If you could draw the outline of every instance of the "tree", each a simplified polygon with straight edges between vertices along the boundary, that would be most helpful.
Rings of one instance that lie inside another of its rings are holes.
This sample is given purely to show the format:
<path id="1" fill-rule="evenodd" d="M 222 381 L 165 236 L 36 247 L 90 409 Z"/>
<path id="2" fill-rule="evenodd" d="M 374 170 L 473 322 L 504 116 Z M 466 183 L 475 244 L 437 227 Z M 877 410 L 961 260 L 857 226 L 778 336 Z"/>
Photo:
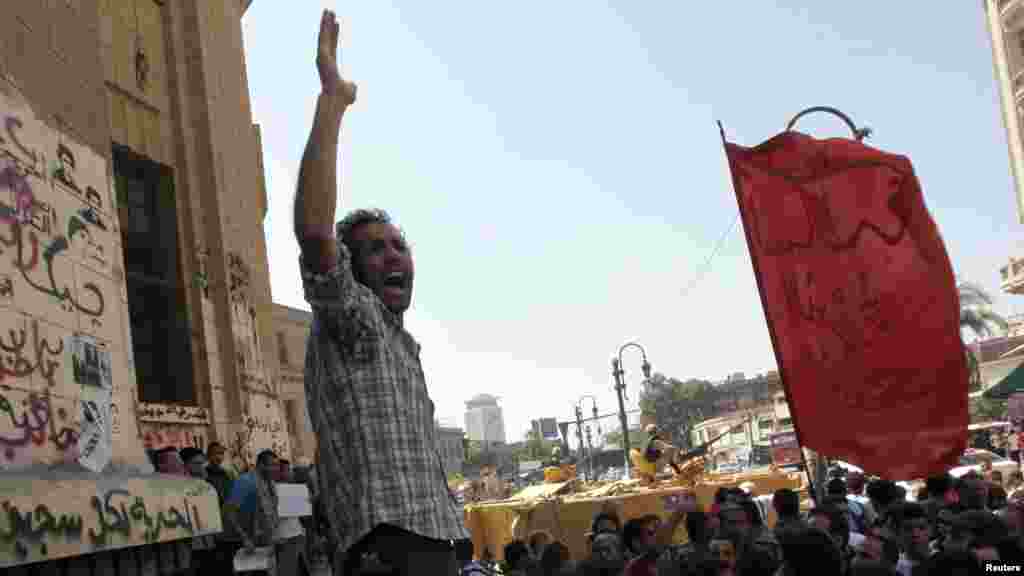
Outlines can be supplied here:
<path id="1" fill-rule="evenodd" d="M 633 429 L 629 431 L 630 445 L 634 448 L 639 446 L 648 440 L 642 430 Z M 622 437 L 621 430 L 613 430 L 605 434 L 604 437 L 606 443 L 622 447 Z"/>
<path id="2" fill-rule="evenodd" d="M 691 448 L 691 430 L 694 425 L 712 416 L 714 409 L 714 402 L 717 396 L 713 386 L 708 380 L 690 379 L 683 381 L 656 373 L 645 383 L 640 400 L 640 406 L 645 413 L 654 415 L 660 430 L 667 434 L 674 445 L 684 448 Z"/>
<path id="3" fill-rule="evenodd" d="M 540 436 L 533 430 L 529 430 L 525 436 L 525 442 L 523 446 L 517 453 L 520 460 L 539 460 L 547 458 L 551 456 L 552 450 L 556 443 L 547 440 Z"/>
<path id="4" fill-rule="evenodd" d="M 975 340 L 987 338 L 1006 331 L 1009 323 L 999 314 L 991 310 L 993 299 L 984 288 L 976 284 L 960 280 L 957 285 L 960 303 L 960 327 L 962 331 L 968 331 L 973 334 Z M 978 390 L 982 385 L 980 369 L 980 360 L 970 348 L 966 348 L 967 363 L 970 375 L 969 389 Z"/>
<path id="5" fill-rule="evenodd" d="M 464 457 L 466 464 L 472 465 L 474 466 L 483 464 L 483 452 L 481 442 L 469 439 L 464 437 L 463 441 L 464 451 Z"/>

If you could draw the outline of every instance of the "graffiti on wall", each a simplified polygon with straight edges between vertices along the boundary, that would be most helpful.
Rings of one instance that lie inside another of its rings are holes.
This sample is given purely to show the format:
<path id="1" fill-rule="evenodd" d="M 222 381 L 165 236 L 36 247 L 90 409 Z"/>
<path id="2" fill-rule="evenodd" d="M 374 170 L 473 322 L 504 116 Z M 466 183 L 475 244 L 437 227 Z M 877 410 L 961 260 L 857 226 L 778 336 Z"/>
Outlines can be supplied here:
<path id="1" fill-rule="evenodd" d="M 26 378 L 37 372 L 51 388 L 57 385 L 55 376 L 61 365 L 61 360 L 64 350 L 64 341 L 58 338 L 52 344 L 40 331 L 39 320 L 32 318 L 26 328 L 17 327 L 8 329 L 6 335 L 0 331 L 0 382 L 10 378 Z"/>
<path id="2" fill-rule="evenodd" d="M 0 407 L 0 467 L 9 469 L 38 464 L 75 461 L 99 473 L 109 463 L 113 449 L 113 435 L 120 432 L 113 374 L 112 350 L 120 350 L 125 342 L 118 310 L 121 303 L 113 278 L 113 268 L 122 264 L 116 247 L 117 223 L 112 214 L 108 165 L 104 157 L 45 124 L 17 96 L 0 91 L 0 307 L 7 308 L 4 326 L 0 326 L 0 385 L 5 393 Z"/>
<path id="3" fill-rule="evenodd" d="M 227 256 L 228 258 L 228 289 L 230 297 L 232 303 L 246 306 L 249 301 L 249 293 L 251 277 L 251 272 L 249 266 L 244 262 L 239 254 L 234 252 L 229 252 Z"/>
<path id="4" fill-rule="evenodd" d="M 204 299 L 209 299 L 209 277 L 208 270 L 209 250 L 204 248 L 202 245 L 197 244 L 195 250 L 195 260 L 196 270 L 193 281 L 195 286 L 201 290 Z"/>
<path id="5" fill-rule="evenodd" d="M 77 423 L 72 418 L 67 408 L 59 406 L 55 409 L 51 397 L 36 393 L 27 393 L 19 402 L 15 393 L 0 394 L 0 469 L 18 468 L 31 464 L 33 450 L 45 447 L 54 449 L 70 458 L 77 458 L 77 449 L 80 436 Z"/>
<path id="6" fill-rule="evenodd" d="M 98 326 L 107 304 L 106 299 L 99 285 L 91 281 L 83 281 L 77 286 L 67 277 L 72 275 L 60 268 L 70 264 L 57 257 L 74 252 L 80 262 L 97 264 L 104 269 L 109 262 L 109 249 L 98 239 L 101 234 L 109 235 L 109 227 L 98 210 L 102 205 L 101 197 L 92 186 L 81 187 L 73 179 L 75 159 L 68 145 L 54 142 L 59 167 L 53 171 L 52 179 L 37 170 L 37 163 L 25 164 L 16 152 L 0 150 L 0 224 L 7 224 L 7 234 L 0 234 L 0 254 L 10 250 L 15 272 L 28 287 L 48 297 L 67 311 L 85 315 L 94 326 Z M 39 190 L 47 188 L 50 183 L 54 192 L 64 190 L 81 199 L 79 203 L 61 202 L 69 211 L 58 215 L 56 203 L 44 201 L 36 196 Z M 7 114 L 7 134 L 12 143 L 20 143 L 15 126 L 25 126 L 20 118 Z M 35 158 L 44 154 L 32 150 L 25 158 Z M 61 216 L 67 219 L 63 229 L 58 223 Z"/>
<path id="7" fill-rule="evenodd" d="M 37 500 L 30 497 L 7 499 L 0 503 L 0 566 L 77 555 L 84 549 L 95 552 L 117 548 L 162 542 L 220 532 L 222 526 L 213 489 L 199 482 L 174 496 L 159 495 L 154 489 L 142 485 L 137 481 L 129 481 L 122 485 L 97 492 L 90 498 L 72 499 L 62 504 Z"/>
<path id="8" fill-rule="evenodd" d="M 210 420 L 209 413 L 206 408 L 195 406 L 176 405 L 145 403 L 139 403 L 137 412 L 140 421 L 168 423 L 181 423 L 194 425 L 199 424 L 208 424 Z"/>
<path id="9" fill-rule="evenodd" d="M 182 426 L 139 421 L 139 429 L 143 440 L 143 444 L 146 449 L 155 450 L 168 447 L 180 449 L 187 447 L 193 447 L 205 451 L 208 445 L 207 431 L 205 426 Z"/>

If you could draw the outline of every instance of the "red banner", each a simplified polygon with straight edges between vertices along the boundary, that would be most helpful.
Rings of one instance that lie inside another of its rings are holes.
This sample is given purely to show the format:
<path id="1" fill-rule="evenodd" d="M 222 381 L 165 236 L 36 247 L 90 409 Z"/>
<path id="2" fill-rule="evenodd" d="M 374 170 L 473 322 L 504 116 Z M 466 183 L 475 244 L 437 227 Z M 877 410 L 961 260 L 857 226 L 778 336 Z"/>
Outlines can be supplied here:
<path id="1" fill-rule="evenodd" d="M 796 132 L 785 132 L 752 149 L 725 143 L 754 269 L 794 423 L 804 446 L 893 480 L 921 478 L 954 467 L 966 445 L 968 374 L 959 327 L 959 303 L 952 268 L 936 226 L 926 210 L 921 191 L 909 159 L 875 150 L 856 141 L 841 139 L 818 140 Z"/>

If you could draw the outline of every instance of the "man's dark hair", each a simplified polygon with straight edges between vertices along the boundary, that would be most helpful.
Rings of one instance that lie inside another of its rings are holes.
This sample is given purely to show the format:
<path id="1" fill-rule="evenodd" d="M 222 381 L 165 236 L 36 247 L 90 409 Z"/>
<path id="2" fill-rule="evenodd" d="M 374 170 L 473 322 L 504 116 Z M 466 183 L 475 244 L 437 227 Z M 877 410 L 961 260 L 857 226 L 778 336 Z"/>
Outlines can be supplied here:
<path id="1" fill-rule="evenodd" d="M 689 541 L 698 546 L 702 546 L 708 542 L 709 536 L 707 529 L 707 515 L 701 511 L 695 511 L 686 515 L 684 521 Z"/>
<path id="2" fill-rule="evenodd" d="M 594 516 L 591 526 L 591 532 L 595 534 L 597 533 L 598 526 L 605 521 L 613 523 L 616 527 L 617 532 L 621 527 L 621 523 L 618 516 L 605 512 L 600 512 Z"/>
<path id="3" fill-rule="evenodd" d="M 783 488 L 776 491 L 773 495 L 772 502 L 777 514 L 780 518 L 791 519 L 795 518 L 799 516 L 799 496 L 797 492 L 788 488 Z"/>
<path id="4" fill-rule="evenodd" d="M 835 495 L 843 496 L 845 497 L 847 493 L 847 487 L 845 481 L 840 478 L 834 478 L 829 480 L 826 486 L 826 494 L 830 496 Z"/>
<path id="5" fill-rule="evenodd" d="M 391 217 L 387 212 L 381 209 L 373 208 L 369 209 L 358 209 L 351 211 L 341 220 L 336 225 L 336 236 L 349 251 L 352 259 L 352 267 L 353 277 L 362 284 L 362 267 L 355 264 L 360 256 L 360 248 L 356 242 L 354 234 L 356 230 L 365 225 L 372 224 L 393 224 Z"/>
<path id="6" fill-rule="evenodd" d="M 902 530 L 906 522 L 914 520 L 930 520 L 926 510 L 920 503 L 904 501 L 896 504 L 889 511 L 888 517 L 890 525 L 897 533 Z"/>
<path id="7" fill-rule="evenodd" d="M 519 569 L 521 568 L 520 564 L 524 558 L 529 558 L 529 553 L 528 548 L 524 542 L 520 540 L 514 540 L 505 545 L 504 550 L 504 558 L 511 569 Z"/>
<path id="8" fill-rule="evenodd" d="M 842 534 L 850 532 L 848 517 L 834 503 L 827 500 L 821 506 L 817 507 L 811 511 L 811 515 L 822 515 L 828 519 L 830 525 L 829 532 L 833 534 Z"/>
<path id="9" fill-rule="evenodd" d="M 273 459 L 277 457 L 275 451 L 267 449 L 258 453 L 256 460 L 257 465 L 263 465 L 268 464 Z"/>
<path id="10" fill-rule="evenodd" d="M 782 555 L 789 567 L 790 573 L 795 576 L 840 576 L 842 569 L 842 556 L 831 536 L 820 530 L 812 528 L 806 528 L 783 533 L 781 539 Z"/>
<path id="11" fill-rule="evenodd" d="M 763 525 L 763 520 L 761 516 L 760 509 L 756 503 L 750 498 L 742 500 L 739 504 L 746 514 L 752 526 L 756 527 Z"/>
<path id="12" fill-rule="evenodd" d="M 752 547 L 739 556 L 738 560 L 736 573 L 745 576 L 773 576 L 778 568 L 778 564 L 775 559 L 768 551 L 756 547 Z"/>
<path id="13" fill-rule="evenodd" d="M 866 492 L 868 497 L 873 501 L 884 506 L 888 506 L 898 501 L 899 497 L 898 495 L 899 491 L 895 483 L 888 480 L 874 480 L 867 485 Z"/>
<path id="14" fill-rule="evenodd" d="M 226 450 L 223 444 L 219 442 L 215 441 L 209 444 L 207 448 L 207 454 L 211 453 L 216 449 Z"/>
<path id="15" fill-rule="evenodd" d="M 646 525 L 650 519 L 646 517 L 629 519 L 623 527 L 622 534 L 622 541 L 624 549 L 634 553 L 636 552 L 633 546 L 634 542 L 642 537 Z"/>
<path id="16" fill-rule="evenodd" d="M 187 447 L 180 450 L 179 454 L 182 460 L 186 464 L 188 464 L 190 460 L 198 456 L 203 456 L 204 454 L 200 449 L 193 447 Z"/>
<path id="17" fill-rule="evenodd" d="M 952 477 L 947 473 L 936 475 L 927 478 L 925 486 L 928 497 L 933 498 L 941 498 L 952 486 Z"/>
<path id="18" fill-rule="evenodd" d="M 983 572 L 977 557 L 972 551 L 961 551 L 945 550 L 930 556 L 924 564 L 922 574 L 937 575 L 982 574 Z"/>

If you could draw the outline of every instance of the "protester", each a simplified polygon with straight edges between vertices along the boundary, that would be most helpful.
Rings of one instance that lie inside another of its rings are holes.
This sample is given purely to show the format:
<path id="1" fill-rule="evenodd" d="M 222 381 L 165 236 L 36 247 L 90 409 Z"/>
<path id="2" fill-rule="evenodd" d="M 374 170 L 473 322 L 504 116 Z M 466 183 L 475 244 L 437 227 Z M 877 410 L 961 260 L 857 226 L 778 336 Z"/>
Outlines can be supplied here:
<path id="1" fill-rule="evenodd" d="M 276 456 L 273 451 L 265 450 L 257 455 L 255 470 L 242 475 L 234 483 L 232 492 L 226 504 L 229 526 L 240 538 L 245 547 L 250 550 L 256 547 L 263 547 L 272 545 L 279 520 L 277 494 L 272 479 L 279 469 Z"/>
<path id="2" fill-rule="evenodd" d="M 447 574 L 457 571 L 455 543 L 469 538 L 460 510 L 449 491 L 444 468 L 437 450 L 434 411 L 419 358 L 419 346 L 403 325 L 403 315 L 411 303 L 414 271 L 412 255 L 405 237 L 382 210 L 356 210 L 336 224 L 338 142 L 342 118 L 356 98 L 356 87 L 342 78 L 337 64 L 338 24 L 332 11 L 323 11 L 318 42 L 317 66 L 321 84 L 313 125 L 299 170 L 294 215 L 295 233 L 301 250 L 300 263 L 306 299 L 312 308 L 313 324 L 307 346 L 305 388 L 312 424 L 317 436 L 324 499 L 340 554 L 336 559 L 334 573 L 339 576 L 355 573 L 367 552 L 375 552 L 399 574 Z"/>

